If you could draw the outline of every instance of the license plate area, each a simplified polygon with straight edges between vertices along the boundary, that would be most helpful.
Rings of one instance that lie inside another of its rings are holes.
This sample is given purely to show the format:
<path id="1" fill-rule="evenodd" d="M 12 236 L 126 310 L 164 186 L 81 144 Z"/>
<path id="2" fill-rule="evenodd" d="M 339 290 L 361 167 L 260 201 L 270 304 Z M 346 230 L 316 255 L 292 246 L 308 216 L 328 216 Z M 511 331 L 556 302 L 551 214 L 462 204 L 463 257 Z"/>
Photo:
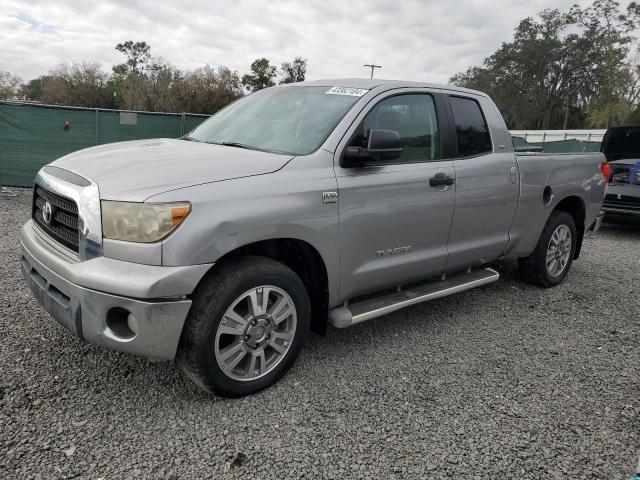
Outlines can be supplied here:
<path id="1" fill-rule="evenodd" d="M 50 282 L 35 269 L 24 256 L 21 259 L 21 263 L 23 275 L 29 287 L 39 302 L 55 320 L 78 337 L 83 338 L 82 333 L 81 313 L 79 301 L 67 295 L 57 287 Z"/>

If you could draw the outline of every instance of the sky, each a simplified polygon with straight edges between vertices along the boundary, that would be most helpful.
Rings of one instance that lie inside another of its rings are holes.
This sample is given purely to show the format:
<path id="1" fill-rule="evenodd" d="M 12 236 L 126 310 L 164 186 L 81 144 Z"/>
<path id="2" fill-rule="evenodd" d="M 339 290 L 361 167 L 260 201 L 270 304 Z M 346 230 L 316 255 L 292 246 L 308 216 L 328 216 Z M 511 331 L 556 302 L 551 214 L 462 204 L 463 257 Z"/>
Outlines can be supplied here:
<path id="1" fill-rule="evenodd" d="M 115 50 L 115 44 L 128 40 L 147 41 L 153 54 L 183 69 L 225 65 L 241 74 L 248 73 L 251 61 L 264 56 L 277 66 L 298 56 L 308 59 L 307 79 L 358 77 L 369 77 L 369 70 L 362 66 L 368 62 L 383 66 L 374 74 L 380 78 L 446 83 L 451 75 L 478 64 L 512 36 L 513 30 L 519 21 L 546 8 L 558 8 L 566 12 L 577 0 L 362 0 L 284 1 L 234 0 L 220 1 L 194 0 L 55 0 L 0 0 L 0 70 L 10 71 L 26 81 L 45 73 L 58 63 L 87 60 L 99 62 L 107 69 L 124 60 L 124 56 Z"/>

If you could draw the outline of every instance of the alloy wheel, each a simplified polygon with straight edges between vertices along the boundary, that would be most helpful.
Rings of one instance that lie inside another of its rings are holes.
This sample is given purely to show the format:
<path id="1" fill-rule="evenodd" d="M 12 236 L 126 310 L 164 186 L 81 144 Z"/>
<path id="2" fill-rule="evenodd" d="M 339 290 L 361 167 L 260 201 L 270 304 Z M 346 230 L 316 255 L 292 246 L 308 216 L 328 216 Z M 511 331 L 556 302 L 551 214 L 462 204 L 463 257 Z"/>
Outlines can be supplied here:
<path id="1" fill-rule="evenodd" d="M 265 285 L 248 290 L 238 297 L 226 311 L 217 329 L 215 340 L 215 358 L 220 369 L 230 378 L 240 381 L 251 381 L 267 375 L 283 360 L 292 345 L 296 329 L 297 317 L 295 305 L 291 297 L 281 288 L 271 285 Z"/>
<path id="2" fill-rule="evenodd" d="M 572 244 L 572 237 L 570 228 L 566 224 L 561 224 L 556 228 L 551 236 L 547 250 L 546 257 L 546 268 L 548 273 L 553 277 L 559 276 L 565 269 L 568 263 L 571 254 Z"/>

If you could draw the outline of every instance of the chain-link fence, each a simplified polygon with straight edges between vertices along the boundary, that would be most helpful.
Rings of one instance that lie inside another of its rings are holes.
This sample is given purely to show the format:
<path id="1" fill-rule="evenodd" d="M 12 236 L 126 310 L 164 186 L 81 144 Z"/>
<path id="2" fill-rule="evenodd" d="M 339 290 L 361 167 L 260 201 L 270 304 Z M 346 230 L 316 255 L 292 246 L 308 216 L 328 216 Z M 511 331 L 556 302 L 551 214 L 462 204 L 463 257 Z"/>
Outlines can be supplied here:
<path id="1" fill-rule="evenodd" d="M 83 148 L 113 142 L 149 138 L 177 138 L 189 132 L 207 118 L 207 115 L 126 111 L 45 105 L 19 102 L 0 102 L 0 185 L 9 186 L 31 186 L 38 170 L 44 165 L 64 155 Z"/>

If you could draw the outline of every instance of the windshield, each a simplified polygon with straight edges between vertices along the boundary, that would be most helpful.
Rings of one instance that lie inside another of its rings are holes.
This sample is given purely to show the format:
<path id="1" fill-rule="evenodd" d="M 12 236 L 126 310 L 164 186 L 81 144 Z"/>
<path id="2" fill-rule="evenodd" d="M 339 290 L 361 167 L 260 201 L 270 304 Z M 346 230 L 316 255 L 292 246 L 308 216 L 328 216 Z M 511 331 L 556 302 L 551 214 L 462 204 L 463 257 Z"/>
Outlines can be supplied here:
<path id="1" fill-rule="evenodd" d="M 346 113 L 362 95 L 364 91 L 358 96 L 338 94 L 330 87 L 306 87 L 292 86 L 262 90 L 241 99 L 215 114 L 189 134 L 188 139 L 210 143 L 229 144 L 240 147 L 294 155 L 306 155 L 316 150 L 328 136 Z"/>

